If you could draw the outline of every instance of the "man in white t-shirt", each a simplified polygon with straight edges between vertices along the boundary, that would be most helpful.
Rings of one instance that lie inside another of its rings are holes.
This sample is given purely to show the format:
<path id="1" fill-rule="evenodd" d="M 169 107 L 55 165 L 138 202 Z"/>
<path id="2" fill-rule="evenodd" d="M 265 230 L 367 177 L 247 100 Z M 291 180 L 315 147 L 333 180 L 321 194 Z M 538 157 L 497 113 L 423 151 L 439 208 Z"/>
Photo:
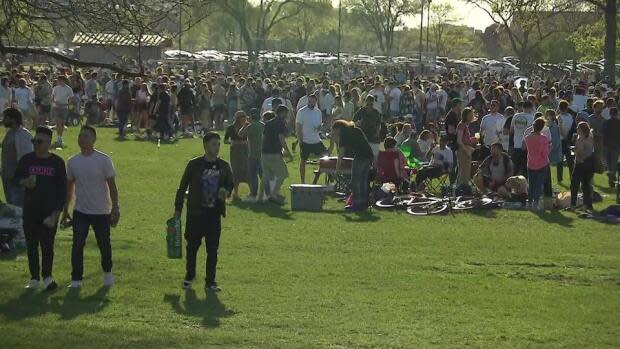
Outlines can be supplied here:
<path id="1" fill-rule="evenodd" d="M 26 79 L 19 79 L 17 83 L 17 88 L 14 89 L 14 97 L 17 108 L 21 111 L 24 118 L 24 124 L 27 129 L 29 120 L 35 119 L 36 113 L 34 103 L 34 99 L 35 95 L 31 88 L 26 85 Z"/>
<path id="2" fill-rule="evenodd" d="M 396 82 L 390 82 L 387 91 L 387 96 L 389 108 L 388 112 L 390 117 L 392 118 L 400 116 L 400 100 L 402 92 L 398 86 L 396 86 Z"/>
<path id="3" fill-rule="evenodd" d="M 69 217 L 68 208 L 75 191 L 75 205 L 73 213 L 73 240 L 71 260 L 72 264 L 72 271 L 70 288 L 78 288 L 82 287 L 84 248 L 89 229 L 92 225 L 101 255 L 101 265 L 104 275 L 104 286 L 111 287 L 114 283 L 114 278 L 112 272 L 112 252 L 110 240 L 110 228 L 116 225 L 120 218 L 117 188 L 115 182 L 115 170 L 111 158 L 107 155 L 95 149 L 96 131 L 92 126 L 83 126 L 78 137 L 78 141 L 81 152 L 67 160 L 67 171 L 68 195 L 63 220 Z"/>
<path id="4" fill-rule="evenodd" d="M 308 105 L 300 109 L 297 113 L 295 124 L 297 137 L 301 144 L 300 148 L 301 152 L 300 157 L 300 167 L 301 183 L 305 183 L 305 168 L 306 162 L 311 155 L 321 156 L 325 155 L 326 151 L 325 147 L 321 141 L 320 133 L 322 126 L 322 116 L 321 112 L 317 106 L 317 98 L 315 94 L 308 97 Z"/>
<path id="5" fill-rule="evenodd" d="M 480 133 L 483 138 L 483 143 L 486 147 L 490 147 L 493 144 L 500 141 L 500 135 L 503 130 L 504 117 L 499 113 L 499 102 L 496 100 L 492 100 L 490 106 L 490 113 L 484 116 L 481 121 L 480 128 Z"/>
<path id="6" fill-rule="evenodd" d="M 529 101 L 525 101 L 523 107 L 524 111 L 515 115 L 512 120 L 511 125 L 511 133 L 513 137 L 513 149 L 512 159 L 514 166 L 514 175 L 527 175 L 527 152 L 523 147 L 524 134 L 527 128 L 532 125 L 534 118 L 534 105 Z"/>
<path id="7" fill-rule="evenodd" d="M 67 81 L 65 75 L 60 75 L 57 79 L 57 84 L 52 90 L 52 96 L 51 116 L 56 125 L 57 139 L 55 146 L 59 147 L 63 146 L 62 136 L 64 131 L 64 127 L 68 116 L 68 109 L 69 99 L 74 97 L 73 90 L 67 85 Z"/>

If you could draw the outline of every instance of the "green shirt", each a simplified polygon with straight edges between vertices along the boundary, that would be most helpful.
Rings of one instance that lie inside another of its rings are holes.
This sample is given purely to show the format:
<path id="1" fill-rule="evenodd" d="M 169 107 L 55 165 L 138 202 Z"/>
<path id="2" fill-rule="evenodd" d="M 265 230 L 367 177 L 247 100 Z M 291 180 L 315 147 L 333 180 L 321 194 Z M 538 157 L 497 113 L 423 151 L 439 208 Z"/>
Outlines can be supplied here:
<path id="1" fill-rule="evenodd" d="M 263 133 L 265 126 L 262 122 L 256 121 L 247 127 L 246 133 L 248 141 L 249 155 L 249 159 L 261 159 L 262 145 Z"/>

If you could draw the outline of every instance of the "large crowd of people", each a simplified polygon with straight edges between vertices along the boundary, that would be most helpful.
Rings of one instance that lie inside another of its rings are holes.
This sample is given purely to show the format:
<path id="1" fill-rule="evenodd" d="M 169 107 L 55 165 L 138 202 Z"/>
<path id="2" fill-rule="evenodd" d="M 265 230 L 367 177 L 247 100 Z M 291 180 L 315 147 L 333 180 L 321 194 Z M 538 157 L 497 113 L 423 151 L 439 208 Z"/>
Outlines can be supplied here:
<path id="1" fill-rule="evenodd" d="M 548 81 L 535 76 L 520 78 L 487 74 L 462 74 L 452 71 L 440 76 L 420 76 L 408 71 L 387 76 L 367 75 L 345 80 L 330 78 L 329 74 L 310 76 L 281 72 L 276 75 L 237 73 L 174 71 L 158 68 L 141 77 L 127 78 L 121 74 L 63 68 L 56 71 L 15 68 L 0 79 L 0 102 L 7 131 L 2 144 L 2 181 L 7 202 L 24 208 L 24 223 L 31 276 L 29 287 L 38 287 L 40 276 L 48 289 L 56 286 L 51 277 L 54 234 L 61 215 L 68 219 L 68 204 L 75 195 L 76 203 L 73 213 L 72 287 L 82 286 L 82 253 L 89 226 L 93 227 L 100 250 L 105 285 L 114 284 L 109 229 L 121 218 L 111 158 L 95 149 L 96 125 L 116 125 L 119 137 L 137 136 L 165 142 L 202 135 L 206 154 L 189 162 L 176 195 L 175 212 L 180 216 L 187 195 L 187 272 L 183 286 L 189 288 L 195 276 L 195 257 L 202 238 L 207 242 L 207 288 L 216 289 L 215 274 L 221 222 L 228 196 L 239 197 L 241 183 L 249 186 L 249 195 L 240 199 L 260 205 L 267 201 L 280 205 L 286 202 L 280 187 L 289 175 L 286 160 L 299 149 L 299 174 L 302 183 L 306 182 L 306 166 L 309 159 L 334 154 L 338 172 L 350 158 L 350 195 L 345 208 L 356 211 L 368 209 L 370 202 L 370 183 L 394 183 L 399 191 L 424 191 L 433 179 L 444 178 L 452 193 L 475 191 L 508 199 L 516 198 L 533 210 L 544 210 L 546 199 L 553 196 L 551 167 L 556 167 L 556 182 L 563 182 L 566 166 L 570 177 L 571 208 L 576 208 L 579 190 L 583 193 L 583 209 L 592 210 L 594 173 L 606 173 L 610 187 L 617 182 L 620 147 L 620 118 L 618 111 L 620 92 L 603 83 L 588 83 L 567 77 Z M 65 146 L 63 132 L 67 125 L 84 118 L 79 137 L 81 152 L 66 163 L 50 152 L 50 148 Z M 213 131 L 223 131 L 222 142 L 230 144 L 229 163 L 219 159 L 220 135 Z M 42 275 L 38 263 L 39 245 L 43 256 Z M 295 137 L 289 149 L 287 138 Z"/>

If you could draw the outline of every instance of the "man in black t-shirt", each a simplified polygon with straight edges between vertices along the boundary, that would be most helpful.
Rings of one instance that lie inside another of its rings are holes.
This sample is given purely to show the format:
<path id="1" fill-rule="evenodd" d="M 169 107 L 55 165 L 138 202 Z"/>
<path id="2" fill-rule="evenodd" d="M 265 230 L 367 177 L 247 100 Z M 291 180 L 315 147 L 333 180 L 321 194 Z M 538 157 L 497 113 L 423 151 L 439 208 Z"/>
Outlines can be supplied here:
<path id="1" fill-rule="evenodd" d="M 292 156 L 288 148 L 286 141 L 286 135 L 289 133 L 286 125 L 286 120 L 288 116 L 288 109 L 284 106 L 279 106 L 275 113 L 271 111 L 264 113 L 263 116 L 265 123 L 262 148 L 261 161 L 263 175 L 263 179 L 260 184 L 258 195 L 258 201 L 261 202 L 265 194 L 265 185 L 269 185 L 272 180 L 275 180 L 275 185 L 270 191 L 270 195 L 269 200 L 277 204 L 284 204 L 284 197 L 280 193 L 280 188 L 285 179 L 288 177 L 288 170 L 283 158 L 283 153 L 292 160 Z"/>
<path id="2" fill-rule="evenodd" d="M 185 170 L 176 194 L 175 203 L 175 218 L 180 218 L 185 199 L 187 195 L 187 213 L 185 237 L 187 242 L 186 253 L 186 274 L 182 285 L 183 289 L 191 289 L 196 273 L 196 259 L 198 250 L 204 237 L 207 252 L 205 286 L 205 290 L 217 292 L 221 290 L 216 281 L 216 270 L 221 229 L 221 219 L 226 213 L 226 200 L 231 194 L 233 187 L 232 172 L 229 163 L 219 158 L 220 142 L 220 136 L 214 132 L 207 132 L 203 138 L 204 155 L 190 160 Z"/>
<path id="3" fill-rule="evenodd" d="M 353 162 L 351 172 L 351 179 L 352 205 L 345 208 L 357 211 L 363 211 L 368 208 L 369 200 L 369 171 L 374 159 L 373 151 L 363 131 L 355 125 L 344 120 L 337 120 L 332 127 L 332 136 L 334 141 L 338 146 L 338 153 L 337 170 L 340 170 L 344 154 L 352 150 Z"/>
<path id="4" fill-rule="evenodd" d="M 52 130 L 42 125 L 36 129 L 35 136 L 33 140 L 34 152 L 25 155 L 18 162 L 15 179 L 17 183 L 25 189 L 23 216 L 23 224 L 26 241 L 29 267 L 31 278 L 25 288 L 34 289 L 39 287 L 40 276 L 42 276 L 45 289 L 49 291 L 56 289 L 57 285 L 52 276 L 52 271 L 54 251 L 54 242 L 59 216 L 63 209 L 67 196 L 67 181 L 65 164 L 62 158 L 49 152 L 52 138 Z M 41 268 L 39 264 L 39 245 L 41 249 Z"/>
<path id="5" fill-rule="evenodd" d="M 381 139 L 380 135 L 382 118 L 378 111 L 373 106 L 376 98 L 372 95 L 368 95 L 365 101 L 366 105 L 359 110 L 357 112 L 354 116 L 353 120 L 359 127 L 365 135 L 368 142 L 369 143 L 375 157 L 378 156 Z"/>

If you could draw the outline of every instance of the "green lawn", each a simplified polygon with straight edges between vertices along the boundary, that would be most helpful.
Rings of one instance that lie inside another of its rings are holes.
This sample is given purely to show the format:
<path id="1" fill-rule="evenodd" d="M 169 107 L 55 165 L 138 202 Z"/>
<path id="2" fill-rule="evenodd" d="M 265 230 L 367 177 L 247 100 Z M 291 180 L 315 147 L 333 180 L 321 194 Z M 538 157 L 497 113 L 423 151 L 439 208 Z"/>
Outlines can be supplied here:
<path id="1" fill-rule="evenodd" d="M 159 147 L 149 142 L 114 140 L 114 130 L 101 129 L 98 146 L 113 157 L 117 169 L 122 211 L 121 223 L 112 233 L 113 255 L 117 285 L 110 290 L 102 288 L 99 254 L 93 234 L 89 238 L 85 254 L 85 277 L 82 292 L 72 293 L 64 287 L 51 294 L 25 292 L 23 288 L 28 278 L 25 254 L 4 256 L 0 263 L 0 347 L 9 349 L 44 345 L 49 348 L 392 348 L 619 348 L 620 340 L 620 227 L 582 220 L 571 213 L 556 212 L 539 215 L 530 212 L 504 210 L 433 217 L 410 217 L 406 213 L 374 211 L 368 214 L 344 214 L 339 203 L 330 198 L 324 213 L 293 213 L 286 207 L 232 204 L 223 225 L 218 280 L 224 291 L 206 295 L 198 281 L 195 293 L 180 290 L 185 262 L 166 258 L 164 221 L 172 214 L 174 193 L 187 159 L 202 153 L 199 139 Z M 71 230 L 58 231 L 54 275 L 63 287 L 70 281 Z M 65 158 L 78 151 L 74 129 L 66 137 L 70 147 L 59 152 Z M 204 248 L 199 255 L 198 280 L 204 277 Z M 296 161 L 290 167 L 293 182 L 297 181 Z M 598 176 L 597 186 L 606 183 L 604 176 Z M 613 202 L 609 196 L 598 208 Z M 228 149 L 222 148 L 223 158 L 228 159 Z"/>

